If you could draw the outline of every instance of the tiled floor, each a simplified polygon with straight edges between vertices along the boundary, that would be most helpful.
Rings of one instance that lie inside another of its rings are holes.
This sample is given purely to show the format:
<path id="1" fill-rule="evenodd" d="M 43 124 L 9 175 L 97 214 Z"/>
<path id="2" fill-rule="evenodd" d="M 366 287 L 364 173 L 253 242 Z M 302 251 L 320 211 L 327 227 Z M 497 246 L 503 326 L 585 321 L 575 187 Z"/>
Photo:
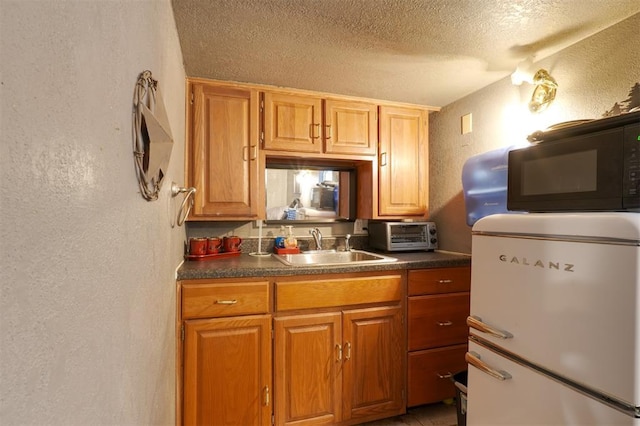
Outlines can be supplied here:
<path id="1" fill-rule="evenodd" d="M 405 415 L 367 423 L 363 425 L 370 426 L 402 426 L 406 425 L 413 426 L 457 426 L 457 417 L 455 404 L 449 405 L 443 403 L 431 404 L 408 409 Z"/>

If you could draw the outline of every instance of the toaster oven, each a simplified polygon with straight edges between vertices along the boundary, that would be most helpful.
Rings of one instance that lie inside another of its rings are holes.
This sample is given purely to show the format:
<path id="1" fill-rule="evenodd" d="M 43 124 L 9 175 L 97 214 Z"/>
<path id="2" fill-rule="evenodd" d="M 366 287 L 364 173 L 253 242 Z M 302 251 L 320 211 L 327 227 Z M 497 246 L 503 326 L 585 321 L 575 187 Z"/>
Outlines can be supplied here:
<path id="1" fill-rule="evenodd" d="M 370 221 L 368 225 L 369 243 L 371 247 L 391 252 L 396 251 L 416 251 L 421 250 L 432 251 L 437 249 L 438 236 L 437 235 L 436 226 L 434 222 L 398 222 Z"/>

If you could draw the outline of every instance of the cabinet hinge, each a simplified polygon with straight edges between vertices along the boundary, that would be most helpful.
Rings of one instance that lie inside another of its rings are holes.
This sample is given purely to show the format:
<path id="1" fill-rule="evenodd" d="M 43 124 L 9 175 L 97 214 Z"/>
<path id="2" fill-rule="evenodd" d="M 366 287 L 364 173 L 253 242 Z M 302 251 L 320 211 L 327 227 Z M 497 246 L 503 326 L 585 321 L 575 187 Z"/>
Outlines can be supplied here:
<path id="1" fill-rule="evenodd" d="M 181 327 L 181 341 L 184 341 L 185 339 L 185 331 L 184 324 L 182 324 Z"/>
<path id="2" fill-rule="evenodd" d="M 193 90 L 190 95 L 190 104 L 193 105 L 194 103 L 194 95 Z"/>
<path id="3" fill-rule="evenodd" d="M 272 327 L 271 332 L 271 338 L 273 341 L 274 337 L 274 330 Z"/>
<path id="4" fill-rule="evenodd" d="M 260 112 L 263 112 L 264 110 L 264 101 L 262 98 L 260 101 Z"/>
<path id="5" fill-rule="evenodd" d="M 274 425 L 275 423 L 275 417 L 272 413 L 271 420 L 271 424 Z"/>

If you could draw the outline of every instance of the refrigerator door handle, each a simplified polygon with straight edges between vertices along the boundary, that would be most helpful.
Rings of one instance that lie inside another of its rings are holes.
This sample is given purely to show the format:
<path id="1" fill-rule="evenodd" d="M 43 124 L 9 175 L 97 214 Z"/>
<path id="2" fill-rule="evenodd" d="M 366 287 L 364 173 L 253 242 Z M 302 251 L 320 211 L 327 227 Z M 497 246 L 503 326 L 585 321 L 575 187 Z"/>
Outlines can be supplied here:
<path id="1" fill-rule="evenodd" d="M 508 372 L 502 370 L 498 370 L 493 368 L 484 362 L 480 359 L 480 355 L 474 352 L 467 352 L 465 355 L 465 360 L 471 365 L 477 368 L 481 371 L 501 381 L 513 378 Z"/>
<path id="2" fill-rule="evenodd" d="M 508 339 L 513 337 L 513 335 L 507 331 L 498 329 L 487 324 L 483 322 L 480 317 L 474 316 L 468 316 L 466 322 L 469 327 L 484 333 L 486 333 L 498 338 L 503 339 Z"/>

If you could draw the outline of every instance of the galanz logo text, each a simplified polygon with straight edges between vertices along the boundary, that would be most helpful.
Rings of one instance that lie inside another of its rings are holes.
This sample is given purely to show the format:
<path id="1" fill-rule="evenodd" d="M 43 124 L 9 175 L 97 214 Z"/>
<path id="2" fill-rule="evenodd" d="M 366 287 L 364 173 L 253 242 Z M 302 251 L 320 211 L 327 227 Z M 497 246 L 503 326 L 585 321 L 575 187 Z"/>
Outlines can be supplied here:
<path id="1" fill-rule="evenodd" d="M 550 261 L 544 261 L 540 259 L 530 260 L 525 257 L 520 257 L 516 256 L 510 257 L 504 254 L 499 256 L 499 260 L 506 263 L 516 264 L 518 265 L 536 267 L 544 269 L 550 269 L 559 270 L 570 272 L 574 272 L 574 264 L 565 263 Z"/>

